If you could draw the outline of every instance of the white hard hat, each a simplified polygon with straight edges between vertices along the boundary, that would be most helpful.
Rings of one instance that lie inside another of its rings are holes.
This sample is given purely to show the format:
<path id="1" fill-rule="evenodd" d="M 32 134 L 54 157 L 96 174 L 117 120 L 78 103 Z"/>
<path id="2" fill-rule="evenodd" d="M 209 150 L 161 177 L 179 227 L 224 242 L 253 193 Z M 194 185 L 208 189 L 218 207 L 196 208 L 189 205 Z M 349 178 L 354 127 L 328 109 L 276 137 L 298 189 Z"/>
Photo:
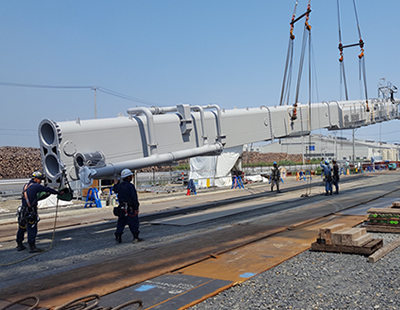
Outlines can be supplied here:
<path id="1" fill-rule="evenodd" d="M 121 173 L 121 178 L 123 179 L 134 174 L 132 172 L 130 169 L 124 169 Z"/>

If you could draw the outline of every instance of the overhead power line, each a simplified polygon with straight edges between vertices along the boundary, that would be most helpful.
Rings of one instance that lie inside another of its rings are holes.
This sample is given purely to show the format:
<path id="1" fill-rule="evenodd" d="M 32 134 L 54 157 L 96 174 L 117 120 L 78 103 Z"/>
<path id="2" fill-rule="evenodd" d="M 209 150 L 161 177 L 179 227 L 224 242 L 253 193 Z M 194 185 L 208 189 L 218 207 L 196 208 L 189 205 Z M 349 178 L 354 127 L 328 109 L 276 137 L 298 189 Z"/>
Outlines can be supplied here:
<path id="1" fill-rule="evenodd" d="M 28 84 L 18 83 L 4 82 L 0 82 L 0 86 L 19 87 L 27 88 L 62 89 L 82 89 L 97 90 L 112 96 L 131 101 L 147 105 L 159 105 L 159 104 L 141 99 L 139 98 L 123 94 L 104 87 L 94 86 L 56 86 L 48 85 Z"/>
<path id="2" fill-rule="evenodd" d="M 93 87 L 91 86 L 56 86 L 46 85 L 28 84 L 16 83 L 4 82 L 0 82 L 0 85 L 5 86 L 19 87 L 32 88 L 39 88 L 58 89 L 90 89 Z"/>

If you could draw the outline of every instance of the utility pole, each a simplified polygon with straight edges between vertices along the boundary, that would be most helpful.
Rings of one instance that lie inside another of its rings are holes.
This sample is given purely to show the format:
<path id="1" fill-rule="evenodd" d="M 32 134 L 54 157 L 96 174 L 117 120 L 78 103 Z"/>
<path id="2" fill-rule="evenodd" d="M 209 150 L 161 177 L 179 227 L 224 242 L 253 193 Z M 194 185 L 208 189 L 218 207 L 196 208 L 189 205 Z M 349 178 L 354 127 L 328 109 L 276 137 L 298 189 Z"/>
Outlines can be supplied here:
<path id="1" fill-rule="evenodd" d="M 95 119 L 97 119 L 97 91 L 98 87 L 93 87 L 91 88 L 94 92 L 94 105 Z"/>
<path id="2" fill-rule="evenodd" d="M 334 136 L 334 157 L 337 161 L 338 160 L 337 147 L 337 132 L 335 132 L 337 131 L 333 132 Z"/>
<path id="3" fill-rule="evenodd" d="M 355 130 L 353 127 L 353 165 L 355 165 Z"/>

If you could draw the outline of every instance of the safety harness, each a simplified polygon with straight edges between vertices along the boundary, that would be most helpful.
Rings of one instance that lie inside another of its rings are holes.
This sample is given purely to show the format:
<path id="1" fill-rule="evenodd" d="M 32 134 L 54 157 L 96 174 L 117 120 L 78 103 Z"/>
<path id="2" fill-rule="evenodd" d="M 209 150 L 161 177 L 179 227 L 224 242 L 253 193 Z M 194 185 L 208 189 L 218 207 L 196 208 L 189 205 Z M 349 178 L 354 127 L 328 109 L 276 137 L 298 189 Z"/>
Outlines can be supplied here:
<path id="1" fill-rule="evenodd" d="M 34 183 L 29 183 L 24 186 L 22 194 L 22 198 L 25 199 L 27 206 L 24 206 L 23 204 L 19 207 L 17 212 L 19 225 L 22 229 L 26 229 L 27 225 L 27 223 L 31 224 L 32 226 L 36 224 L 39 220 L 37 213 L 31 205 L 27 193 L 28 188 Z"/>

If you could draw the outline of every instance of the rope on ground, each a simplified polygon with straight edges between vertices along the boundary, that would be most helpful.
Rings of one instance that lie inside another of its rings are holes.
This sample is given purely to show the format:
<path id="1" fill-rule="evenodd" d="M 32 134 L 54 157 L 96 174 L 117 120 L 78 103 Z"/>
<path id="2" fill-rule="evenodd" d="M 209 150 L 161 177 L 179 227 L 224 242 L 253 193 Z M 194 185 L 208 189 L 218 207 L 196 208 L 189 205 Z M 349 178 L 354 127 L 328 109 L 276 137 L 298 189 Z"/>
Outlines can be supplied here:
<path id="1" fill-rule="evenodd" d="M 4 310 L 11 307 L 12 306 L 18 304 L 23 304 L 23 302 L 28 300 L 33 299 L 35 302 L 33 306 L 31 306 L 25 310 L 31 310 L 36 309 L 39 303 L 39 299 L 38 297 L 33 295 L 34 296 L 29 296 L 22 298 L 7 305 L 1 308 L 0 309 L 0 310 Z"/>
<path id="2" fill-rule="evenodd" d="M 57 199 L 56 209 L 55 218 L 54 222 L 52 239 L 49 248 L 41 252 L 33 254 L 20 260 L 13 262 L 0 265 L 0 267 L 3 267 L 12 265 L 20 263 L 36 256 L 49 251 L 51 250 L 53 243 L 55 237 L 56 225 L 58 214 L 59 203 L 59 199 Z M 0 310 L 4 310 L 2 309 L 0 309 Z"/>
<path id="3" fill-rule="evenodd" d="M 122 304 L 115 307 L 104 307 L 98 306 L 100 298 L 99 294 L 90 294 L 75 299 L 53 309 L 56 310 L 119 310 L 124 308 L 133 304 L 139 304 L 137 310 L 141 310 L 143 307 L 143 302 L 140 300 L 132 300 Z M 39 298 L 34 295 L 32 296 L 28 296 L 13 302 L 1 308 L 0 310 L 5 310 L 10 307 L 17 304 L 21 305 L 25 305 L 27 304 L 22 302 L 32 299 L 36 301 L 33 306 L 29 306 L 26 310 L 31 310 L 38 309 L 39 302 Z"/>

